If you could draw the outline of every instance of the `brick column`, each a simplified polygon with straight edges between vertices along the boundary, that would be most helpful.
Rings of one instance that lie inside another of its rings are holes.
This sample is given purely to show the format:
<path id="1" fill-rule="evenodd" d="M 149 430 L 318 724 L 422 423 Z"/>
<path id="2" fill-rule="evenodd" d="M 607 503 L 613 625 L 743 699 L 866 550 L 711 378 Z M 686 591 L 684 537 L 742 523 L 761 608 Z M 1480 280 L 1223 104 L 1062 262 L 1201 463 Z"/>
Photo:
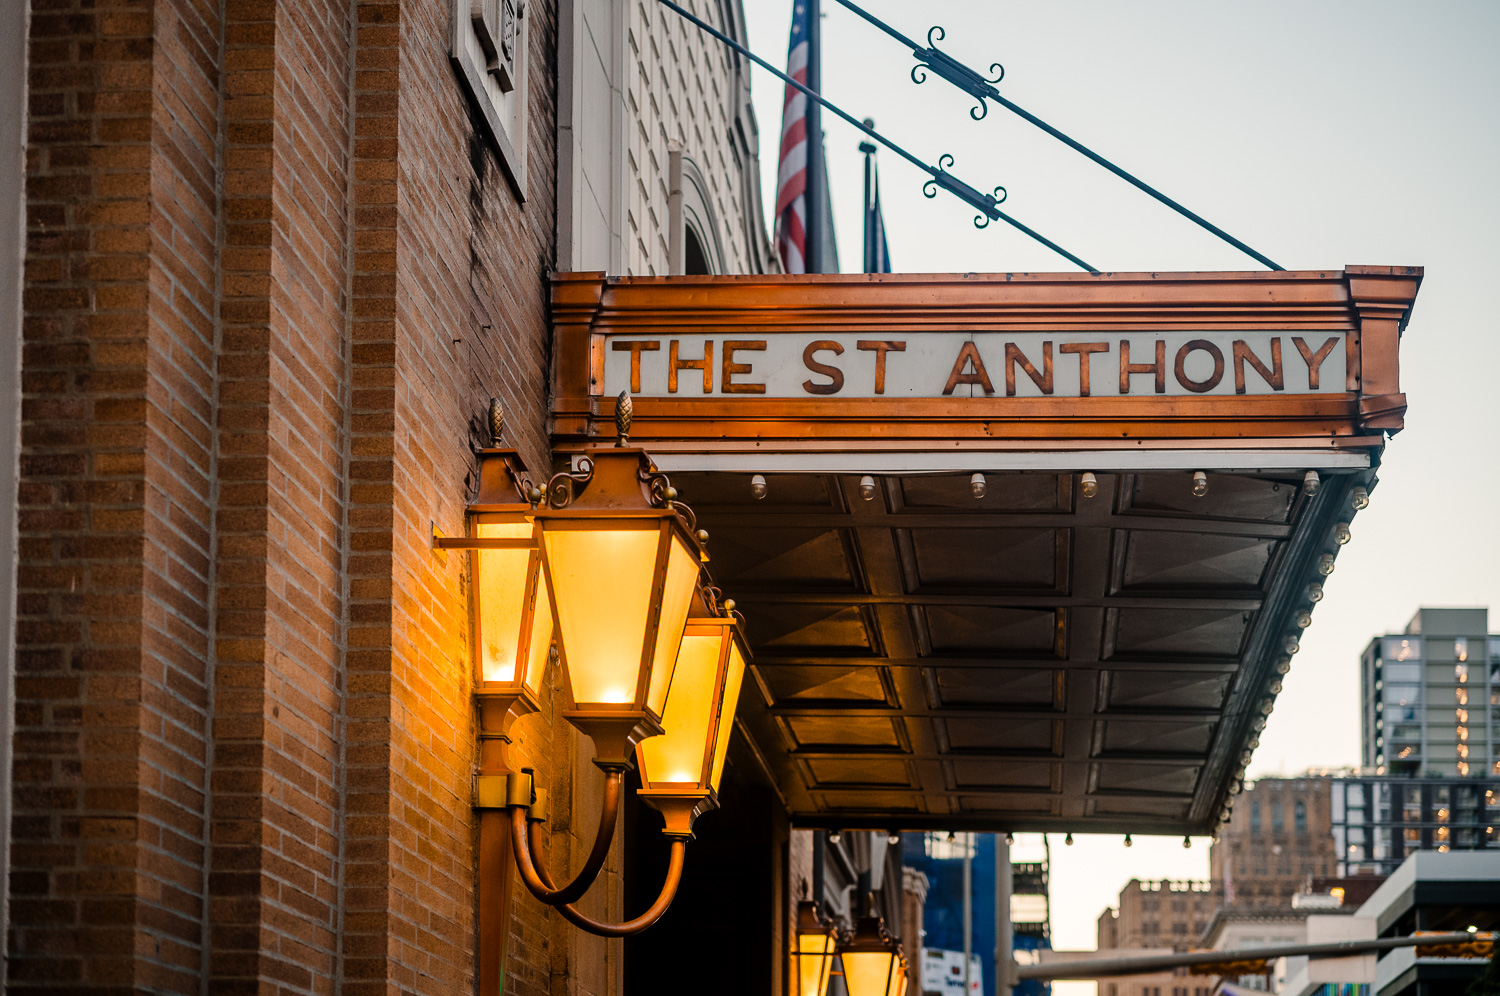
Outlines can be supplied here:
<path id="1" fill-rule="evenodd" d="M 215 10 L 166 3 L 51 3 L 33 13 L 30 31 L 30 126 L 27 155 L 27 288 L 25 298 L 14 793 L 8 991 L 19 993 L 59 987 L 97 991 L 197 992 L 202 939 L 212 475 L 217 45 Z"/>

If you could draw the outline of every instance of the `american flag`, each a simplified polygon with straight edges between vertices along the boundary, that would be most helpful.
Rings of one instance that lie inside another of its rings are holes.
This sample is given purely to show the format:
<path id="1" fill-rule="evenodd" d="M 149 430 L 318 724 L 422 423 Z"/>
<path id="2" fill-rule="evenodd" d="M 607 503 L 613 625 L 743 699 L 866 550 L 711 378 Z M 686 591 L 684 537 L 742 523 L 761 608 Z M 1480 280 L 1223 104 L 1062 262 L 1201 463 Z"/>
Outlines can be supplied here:
<path id="1" fill-rule="evenodd" d="M 807 222 L 808 138 L 807 95 L 788 84 L 785 94 L 779 161 L 776 212 L 776 242 L 786 273 L 807 273 Z M 789 47 L 787 74 L 802 85 L 807 85 L 809 53 L 809 5 L 803 0 L 795 0 Z"/>

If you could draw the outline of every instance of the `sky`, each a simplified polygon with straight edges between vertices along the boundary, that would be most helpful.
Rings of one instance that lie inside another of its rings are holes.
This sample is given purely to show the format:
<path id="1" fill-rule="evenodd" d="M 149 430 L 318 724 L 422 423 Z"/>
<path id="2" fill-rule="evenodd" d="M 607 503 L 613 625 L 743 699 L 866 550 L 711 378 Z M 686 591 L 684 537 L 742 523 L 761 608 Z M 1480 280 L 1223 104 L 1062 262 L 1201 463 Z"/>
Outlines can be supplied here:
<path id="1" fill-rule="evenodd" d="M 1358 764 L 1358 657 L 1372 635 L 1400 631 L 1419 606 L 1495 606 L 1490 631 L 1500 630 L 1500 429 L 1493 387 L 1500 372 L 1500 328 L 1484 301 L 1500 278 L 1500 3 L 1354 0 L 1012 3 L 998 0 L 868 0 L 866 8 L 917 40 L 935 23 L 948 31 L 939 48 L 972 66 L 1004 65 L 1003 94 L 1290 269 L 1326 269 L 1352 264 L 1422 265 L 1427 272 L 1401 346 L 1401 379 L 1409 404 L 1405 430 L 1389 442 L 1369 508 L 1359 515 L 1255 755 L 1252 777 Z M 833 0 L 823 0 L 823 93 L 929 163 L 950 152 L 955 176 L 980 189 L 1007 187 L 1006 210 L 1101 270 L 1259 270 L 1259 265 L 997 105 L 979 122 L 970 119 L 971 98 L 937 78 L 913 85 L 910 54 Z M 894 271 L 1072 271 L 1072 264 L 999 223 L 976 231 L 972 209 L 943 192 L 930 201 L 921 194 L 922 172 L 882 151 L 882 196 Z M 1093 948 L 1096 917 L 1130 877 L 1207 877 L 1207 842 L 1138 838 L 1128 852 L 1117 838 L 1079 836 L 1071 849 L 1052 839 L 1054 941 L 1058 948 Z M 856 130 L 824 114 L 833 207 L 846 270 L 859 268 L 862 159 Z M 753 95 L 760 128 L 764 204 L 772 210 L 783 84 L 757 69 Z M 744 0 L 752 49 L 784 66 L 792 0 Z"/>

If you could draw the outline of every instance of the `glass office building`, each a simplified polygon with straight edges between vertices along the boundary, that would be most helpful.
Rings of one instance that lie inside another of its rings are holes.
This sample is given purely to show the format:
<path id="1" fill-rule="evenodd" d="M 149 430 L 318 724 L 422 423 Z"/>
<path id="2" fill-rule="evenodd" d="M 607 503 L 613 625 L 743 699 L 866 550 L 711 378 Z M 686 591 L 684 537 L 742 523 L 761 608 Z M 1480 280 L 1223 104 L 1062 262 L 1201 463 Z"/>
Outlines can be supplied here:
<path id="1" fill-rule="evenodd" d="M 1379 775 L 1427 776 L 1449 778 L 1500 776 L 1500 636 L 1488 634 L 1487 609 L 1422 609 L 1417 612 L 1403 634 L 1386 634 L 1371 641 L 1361 659 L 1363 764 Z"/>
<path id="2" fill-rule="evenodd" d="M 1335 778 L 1332 787 L 1332 822 L 1340 877 L 1366 874 L 1389 875 L 1411 854 L 1420 851 L 1467 851 L 1500 846 L 1496 835 L 1500 820 L 1500 778 L 1451 778 L 1360 775 Z"/>

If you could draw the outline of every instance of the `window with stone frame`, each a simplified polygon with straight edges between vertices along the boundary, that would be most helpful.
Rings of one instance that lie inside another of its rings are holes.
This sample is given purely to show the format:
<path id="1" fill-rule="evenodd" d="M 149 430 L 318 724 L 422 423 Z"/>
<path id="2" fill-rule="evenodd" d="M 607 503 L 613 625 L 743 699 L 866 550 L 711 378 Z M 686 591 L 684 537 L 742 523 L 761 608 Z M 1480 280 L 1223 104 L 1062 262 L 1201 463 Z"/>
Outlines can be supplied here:
<path id="1" fill-rule="evenodd" d="M 452 0 L 451 60 L 477 111 L 476 128 L 485 134 L 515 192 L 522 201 L 526 196 L 526 156 L 529 26 L 525 0 Z"/>

